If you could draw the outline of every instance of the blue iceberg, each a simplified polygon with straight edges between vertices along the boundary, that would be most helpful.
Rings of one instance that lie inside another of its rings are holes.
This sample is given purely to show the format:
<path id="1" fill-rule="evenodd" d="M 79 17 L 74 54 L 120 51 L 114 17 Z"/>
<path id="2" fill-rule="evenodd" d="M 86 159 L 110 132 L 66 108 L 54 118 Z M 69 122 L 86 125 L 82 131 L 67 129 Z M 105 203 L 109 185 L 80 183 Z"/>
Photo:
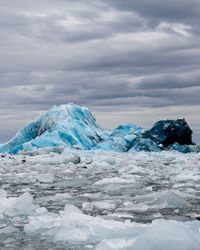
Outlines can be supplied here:
<path id="1" fill-rule="evenodd" d="M 74 104 L 71 103 L 59 106 L 55 106 L 47 112 L 41 115 L 33 121 L 29 123 L 17 133 L 15 137 L 5 144 L 0 144 L 0 153 L 6 152 L 11 154 L 15 154 L 21 151 L 30 151 L 41 148 L 55 148 L 59 147 L 76 149 L 93 150 L 103 150 L 121 152 L 128 152 L 151 151 L 158 152 L 162 150 L 176 150 L 184 153 L 200 151 L 199 147 L 192 142 L 192 131 L 184 119 L 172 120 L 163 120 L 156 123 L 150 130 L 146 130 L 133 124 L 121 125 L 112 131 L 103 129 L 96 124 L 95 119 L 86 107 L 81 107 Z"/>
<path id="2" fill-rule="evenodd" d="M 102 129 L 96 125 L 94 118 L 88 109 L 84 107 L 80 107 L 76 105 L 70 103 L 65 105 L 55 106 L 47 112 L 41 115 L 36 119 L 28 124 L 16 134 L 16 136 L 7 143 L 0 146 L 0 152 L 7 152 L 15 155 L 19 151 L 24 150 L 29 151 L 36 148 L 44 148 L 61 146 L 68 147 L 76 147 L 87 150 L 92 148 L 99 142 L 107 137 L 108 132 Z"/>
<path id="3" fill-rule="evenodd" d="M 181 145 L 193 145 L 192 138 L 192 131 L 185 120 L 186 119 L 179 119 L 175 120 L 163 120 L 156 122 L 154 126 L 149 130 L 145 131 L 143 135 L 144 138 L 149 138 L 156 142 L 157 144 L 161 144 L 165 147 L 177 142 Z"/>
<path id="4" fill-rule="evenodd" d="M 137 137 L 133 142 L 132 146 L 129 150 L 129 152 L 137 152 L 144 151 L 149 152 L 153 151 L 154 152 L 158 152 L 162 150 L 162 148 L 155 142 L 149 138 L 144 138 L 141 136 Z"/>
<path id="5" fill-rule="evenodd" d="M 142 151 L 147 151 L 152 152 L 150 151 L 158 152 L 162 150 L 173 150 L 178 151 L 184 153 L 199 152 L 200 150 L 199 146 L 194 144 L 192 140 L 192 131 L 185 120 L 186 119 L 179 119 L 175 120 L 163 120 L 156 122 L 150 130 L 146 130 L 133 141 L 131 149 L 129 151 L 135 152 Z"/>
<path id="6" fill-rule="evenodd" d="M 178 151 L 184 153 L 193 153 L 200 152 L 200 145 L 180 145 L 179 143 L 175 142 L 174 144 L 170 145 L 167 149 L 167 150 L 171 150 Z"/>
<path id="7" fill-rule="evenodd" d="M 112 131 L 107 139 L 98 143 L 93 149 L 96 150 L 110 150 L 118 152 L 127 152 L 131 147 L 135 138 L 143 132 L 145 130 L 140 127 L 136 127 L 136 125 L 131 123 L 131 124 L 126 125 L 122 125 L 118 126 L 115 130 Z"/>

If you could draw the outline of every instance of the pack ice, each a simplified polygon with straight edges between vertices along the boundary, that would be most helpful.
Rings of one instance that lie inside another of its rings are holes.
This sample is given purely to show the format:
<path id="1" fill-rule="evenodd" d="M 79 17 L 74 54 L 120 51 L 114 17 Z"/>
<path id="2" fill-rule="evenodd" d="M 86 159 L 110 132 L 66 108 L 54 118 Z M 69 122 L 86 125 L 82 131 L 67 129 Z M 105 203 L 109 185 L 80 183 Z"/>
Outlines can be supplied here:
<path id="1" fill-rule="evenodd" d="M 47 148 L 62 151 L 62 148 L 70 148 L 90 150 L 107 150 L 119 152 L 123 152 L 132 151 L 130 152 L 147 151 L 176 150 L 184 153 L 191 152 L 199 152 L 199 147 L 192 142 L 192 132 L 188 125 L 184 119 L 158 121 L 151 130 L 145 130 L 133 124 L 121 125 L 114 130 L 110 131 L 101 128 L 95 123 L 95 119 L 87 108 L 70 103 L 68 104 L 59 106 L 55 106 L 47 112 L 41 115 L 33 121 L 29 123 L 17 133 L 15 137 L 5 144 L 0 144 L 0 152 L 2 153 L 7 152 L 14 155 L 20 151 L 29 151 L 40 148 Z"/>
<path id="2" fill-rule="evenodd" d="M 200 223 L 199 218 L 200 214 L 199 201 L 200 179 L 199 170 L 200 153 L 183 154 L 175 151 L 149 152 L 130 152 L 122 153 L 110 151 L 96 151 L 92 152 L 83 150 L 78 152 L 81 161 L 74 163 L 73 157 L 66 150 L 61 154 L 46 151 L 41 154 L 19 154 L 11 155 L 7 154 L 0 158 L 0 248 L 5 250 L 14 249 L 18 250 L 69 249 L 84 250 L 88 249 L 103 250 L 121 249 L 126 250 L 180 250 L 199 250 L 200 240 Z"/>

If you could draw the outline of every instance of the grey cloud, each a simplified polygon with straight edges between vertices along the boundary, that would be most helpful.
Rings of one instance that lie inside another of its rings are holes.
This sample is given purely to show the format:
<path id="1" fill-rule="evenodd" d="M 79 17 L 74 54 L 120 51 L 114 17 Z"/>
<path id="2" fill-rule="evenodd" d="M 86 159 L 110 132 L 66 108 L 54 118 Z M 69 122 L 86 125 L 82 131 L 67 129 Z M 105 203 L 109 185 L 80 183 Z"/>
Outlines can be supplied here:
<path id="1" fill-rule="evenodd" d="M 163 74 L 162 76 L 151 76 L 140 81 L 139 88 L 142 89 L 174 89 L 176 88 L 181 89 L 185 88 L 190 87 L 200 86 L 200 76 L 199 74 L 192 76 L 188 77 L 186 73 L 185 75 L 184 73 L 180 76 L 167 74 Z"/>
<path id="2" fill-rule="evenodd" d="M 0 115 L 3 120 L 1 127 L 6 131 L 6 124 L 16 120 L 16 129 L 41 111 L 48 110 L 52 105 L 72 102 L 86 106 L 93 110 L 104 113 L 109 112 L 109 120 L 105 124 L 112 124 L 112 116 L 113 112 L 128 110 L 137 115 L 134 119 L 141 122 L 138 117 L 146 115 L 145 109 L 151 109 L 151 116 L 144 123 L 150 126 L 158 118 L 156 110 L 165 110 L 166 118 L 172 117 L 168 110 L 173 109 L 173 117 L 178 116 L 183 109 L 189 110 L 191 122 L 196 128 L 200 125 L 196 118 L 199 112 L 200 85 L 199 81 L 200 49 L 198 32 L 199 26 L 199 4 L 197 0 L 187 1 L 171 1 L 165 2 L 156 0 L 146 1 L 98 1 L 84 0 L 80 1 L 50 0 L 37 1 L 23 0 L 19 1 L 13 0 L 11 5 L 8 1 L 2 0 L 0 14 L 0 30 L 1 34 L 0 43 L 0 63 L 1 111 Z M 8 126 L 14 134 L 15 127 Z M 128 120 L 129 114 L 127 113 L 124 119 Z M 190 25 L 191 29 L 187 29 L 186 25 Z M 1 132 L 0 141 L 3 136 Z"/>
<path id="3" fill-rule="evenodd" d="M 166 1 L 154 0 L 150 0 L 152 1 L 146 0 L 142 1 L 138 0 L 133 1 L 131 0 L 123 1 L 119 0 L 113 1 L 109 0 L 111 1 L 105 1 L 108 2 L 113 6 L 121 10 L 137 12 L 146 17 L 152 17 L 158 19 L 174 21 L 180 21 L 187 20 L 195 18 L 199 18 L 200 6 L 200 4 L 198 0 L 186 1 L 188 0 L 178 0 L 176 1 L 172 0 Z"/>

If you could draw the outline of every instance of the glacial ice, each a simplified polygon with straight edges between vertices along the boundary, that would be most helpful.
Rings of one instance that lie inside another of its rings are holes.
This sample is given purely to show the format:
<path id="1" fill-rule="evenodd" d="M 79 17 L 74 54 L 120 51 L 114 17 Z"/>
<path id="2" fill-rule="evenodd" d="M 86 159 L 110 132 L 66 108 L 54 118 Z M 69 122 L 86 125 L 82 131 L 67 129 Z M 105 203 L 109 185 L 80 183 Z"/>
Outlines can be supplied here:
<path id="1" fill-rule="evenodd" d="M 96 150 L 110 150 L 118 152 L 124 152 L 128 151 L 131 147 L 133 142 L 137 136 L 141 134 L 141 133 L 145 130 L 139 127 L 137 129 L 136 125 L 132 124 L 127 124 L 129 125 L 122 125 L 118 126 L 115 130 L 112 131 L 107 139 L 98 143 L 96 146 L 91 149 Z"/>
<path id="2" fill-rule="evenodd" d="M 137 152 L 142 151 L 147 151 L 152 152 L 150 151 L 158 152 L 162 150 L 173 150 L 178 151 L 183 153 L 198 152 L 200 151 L 200 146 L 196 145 L 192 142 L 192 131 L 185 120 L 186 119 L 179 119 L 175 120 L 162 120 L 155 123 L 153 127 L 149 130 L 144 131 L 143 133 L 136 137 L 137 138 L 133 141 L 131 149 L 129 151 Z"/>
<path id="3" fill-rule="evenodd" d="M 158 122 L 149 130 L 145 130 L 133 124 L 123 125 L 118 126 L 115 130 L 109 131 L 101 128 L 96 124 L 95 119 L 87 108 L 70 103 L 59 106 L 55 106 L 47 112 L 41 115 L 33 121 L 29 123 L 17 133 L 15 137 L 5 144 L 0 144 L 0 153 L 6 153 L 14 154 L 21 152 L 37 151 L 37 149 L 44 149 L 48 152 L 55 152 L 62 153 L 65 148 L 80 150 L 97 150 L 121 152 L 128 152 L 150 151 L 158 152 L 164 150 L 174 150 L 186 153 L 200 151 L 200 146 L 194 145 L 191 138 L 192 132 L 188 125 L 184 119 L 172 120 L 163 120 Z"/>
<path id="4" fill-rule="evenodd" d="M 97 144 L 102 139 L 107 136 L 107 131 L 102 130 L 101 128 L 96 125 L 95 120 L 92 115 L 87 108 L 80 108 L 79 106 L 71 104 L 63 105 L 57 107 L 55 106 L 47 112 L 40 115 L 37 119 L 32 122 L 28 123 L 25 127 L 16 134 L 16 136 L 7 143 L 0 147 L 0 152 L 6 152 L 14 154 L 21 150 L 30 151 L 34 148 L 44 148 L 62 146 L 66 147 L 77 146 L 84 149 L 89 149 Z"/>
<path id="5" fill-rule="evenodd" d="M 156 142 L 157 145 L 161 144 L 165 147 L 166 147 L 176 142 L 180 144 L 181 145 L 191 145 L 193 144 L 192 139 L 192 131 L 189 127 L 185 119 L 178 119 L 176 120 L 163 120 L 156 122 L 152 128 L 151 129 L 144 132 L 143 135 L 144 138 L 149 138 Z"/>

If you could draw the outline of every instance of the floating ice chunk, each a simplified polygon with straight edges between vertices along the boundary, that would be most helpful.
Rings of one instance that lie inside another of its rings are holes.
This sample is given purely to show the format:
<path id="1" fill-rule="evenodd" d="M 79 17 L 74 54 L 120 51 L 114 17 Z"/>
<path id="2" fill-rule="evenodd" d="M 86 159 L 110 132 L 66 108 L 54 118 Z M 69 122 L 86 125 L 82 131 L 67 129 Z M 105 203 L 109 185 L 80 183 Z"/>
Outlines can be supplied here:
<path id="1" fill-rule="evenodd" d="M 131 185 L 133 187 L 137 187 L 137 185 L 135 179 L 136 178 L 129 178 L 131 179 L 119 177 L 114 177 L 112 178 L 105 178 L 98 181 L 93 184 L 94 186 L 99 187 L 104 190 L 111 191 L 117 190 L 124 187 L 125 186 Z"/>
<path id="2" fill-rule="evenodd" d="M 48 213 L 48 210 L 46 208 L 42 207 L 36 207 L 35 211 L 37 215 L 43 215 Z"/>
<path id="3" fill-rule="evenodd" d="M 52 183 L 54 179 L 52 174 L 40 174 L 38 177 L 38 181 L 40 182 L 47 183 Z"/>
<path id="4" fill-rule="evenodd" d="M 116 239 L 106 239 L 102 241 L 96 246 L 95 250 L 104 250 L 102 249 L 110 250 L 119 249 L 123 250 L 121 249 L 126 249 L 132 246 L 136 239 L 124 239 L 118 238 Z"/>
<path id="5" fill-rule="evenodd" d="M 32 196 L 28 193 L 25 193 L 23 194 L 17 198 L 5 198 L 7 197 L 0 198 L 0 202 L 1 206 L 0 207 L 0 214 L 1 218 L 6 215 L 7 216 L 27 215 L 33 214 L 32 213 L 35 206 L 33 204 L 33 200 Z"/>
<path id="6" fill-rule="evenodd" d="M 105 178 L 98 181 L 93 184 L 96 185 L 100 185 L 115 184 L 123 184 L 132 183 L 136 180 L 122 178 L 120 177 L 115 177 L 111 178 Z"/>
<path id="7" fill-rule="evenodd" d="M 149 206 L 157 206 L 160 208 L 179 208 L 187 206 L 187 208 L 189 204 L 184 198 L 187 196 L 180 197 L 180 194 L 181 193 L 169 190 L 167 191 L 165 191 L 157 192 L 149 194 L 136 197 L 135 200 L 135 201 L 140 203 L 139 204 L 143 203 L 148 205 Z"/>
<path id="8" fill-rule="evenodd" d="M 78 242 L 96 241 L 100 241 L 106 238 L 114 239 L 119 237 L 134 237 L 140 235 L 143 230 L 144 230 L 144 226 L 136 223 L 132 223 L 128 222 L 124 223 L 116 221 L 110 220 L 105 220 L 99 217 L 94 217 L 87 215 L 83 214 L 79 209 L 74 206 L 70 205 L 66 205 L 64 211 L 61 211 L 59 215 L 51 213 L 45 215 L 29 216 L 29 223 L 25 225 L 24 229 L 26 233 L 32 234 L 33 233 L 38 233 L 43 235 L 47 235 L 51 236 L 54 241 L 60 241 L 58 240 L 67 241 L 73 243 L 73 242 L 80 243 Z"/>
<path id="9" fill-rule="evenodd" d="M 94 207 L 94 206 L 93 202 L 85 202 L 82 204 L 82 208 L 84 212 L 85 211 L 89 212 L 90 210 L 90 212 L 93 211 Z"/>
<path id="10" fill-rule="evenodd" d="M 15 228 L 17 227 L 10 226 L 5 227 L 0 229 L 0 234 L 9 234 L 17 232 L 19 232 L 19 229 Z"/>
<path id="11" fill-rule="evenodd" d="M 84 202 L 82 205 L 83 210 L 86 211 L 92 211 L 96 209 L 105 210 L 112 210 L 116 208 L 116 204 L 115 203 L 110 201 L 105 201 L 105 200 L 103 201 L 88 202 Z"/>
<path id="12" fill-rule="evenodd" d="M 7 193 L 4 189 L 0 189 L 0 199 L 5 198 L 7 198 Z"/>
<path id="13" fill-rule="evenodd" d="M 150 227 L 147 227 L 145 231 L 140 236 L 135 239 L 108 239 L 104 240 L 99 244 L 97 246 L 95 250 L 106 249 L 110 250 L 114 249 L 133 250 L 158 250 L 163 249 L 178 250 L 176 249 L 185 250 L 198 250 L 199 248 L 200 239 L 198 229 L 196 226 L 196 222 L 191 222 L 187 223 L 172 221 L 158 220 L 153 223 Z"/>
<path id="14" fill-rule="evenodd" d="M 151 224 L 140 224 L 132 222 L 121 222 L 110 220 L 106 220 L 99 217 L 93 217 L 82 213 L 81 210 L 71 205 L 67 205 L 64 210 L 58 214 L 48 213 L 41 215 L 34 215 L 29 217 L 29 223 L 25 225 L 24 229 L 27 234 L 39 234 L 45 236 L 50 236 L 53 241 L 66 241 L 69 243 L 86 243 L 92 242 L 97 244 L 96 250 L 105 249 L 150 250 L 170 249 L 175 250 L 179 249 L 186 250 L 199 250 L 200 238 L 199 231 L 200 225 L 200 221 L 187 222 L 183 222 L 160 220 L 155 221 Z"/>
<path id="15" fill-rule="evenodd" d="M 56 194 L 54 198 L 55 201 L 67 200 L 67 199 L 71 198 L 71 195 L 67 193 L 63 193 L 61 194 Z"/>
<path id="16" fill-rule="evenodd" d="M 23 194 L 18 198 L 17 198 L 13 208 L 11 210 L 11 214 L 14 213 L 12 214 L 21 215 L 30 215 L 32 212 L 34 206 L 33 203 L 33 199 L 31 195 L 29 195 L 31 194 L 27 192 Z"/>
<path id="17" fill-rule="evenodd" d="M 137 238 L 133 245 L 125 249 L 140 250 L 158 250 L 162 249 L 179 250 L 199 250 L 200 239 L 198 230 L 194 230 L 192 227 L 196 224 L 195 222 L 187 223 L 180 222 L 174 221 L 170 221 L 160 220 L 153 223 L 151 227 L 147 228 L 147 230 Z"/>
<path id="18" fill-rule="evenodd" d="M 160 207 L 165 208 L 179 208 L 188 206 L 188 202 L 183 199 L 176 194 L 172 191 L 168 191 L 164 193 L 163 193 L 159 196 L 158 196 L 156 201 L 152 202 L 152 204 L 157 205 Z"/>
<path id="19" fill-rule="evenodd" d="M 62 161 L 63 164 L 67 164 L 67 163 L 71 162 L 75 164 L 77 164 L 81 162 L 81 160 L 79 156 L 75 155 L 67 155 L 69 156 L 65 156 Z"/>

